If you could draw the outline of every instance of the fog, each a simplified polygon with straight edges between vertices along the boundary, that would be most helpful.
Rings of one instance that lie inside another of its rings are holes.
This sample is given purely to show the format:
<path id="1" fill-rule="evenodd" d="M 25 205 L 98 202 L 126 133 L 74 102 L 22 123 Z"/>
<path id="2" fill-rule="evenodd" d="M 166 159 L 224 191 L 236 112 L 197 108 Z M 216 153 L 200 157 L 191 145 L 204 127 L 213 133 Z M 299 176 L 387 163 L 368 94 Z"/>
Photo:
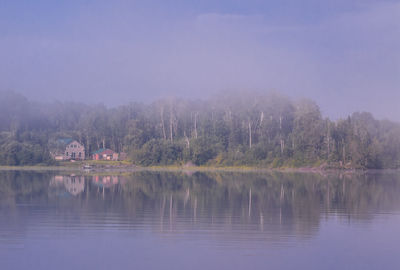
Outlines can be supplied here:
<path id="1" fill-rule="evenodd" d="M 322 1 L 313 0 L 297 1 L 192 1 L 166 1 L 156 0 L 131 3 L 131 1 L 69 1 L 63 4 L 42 0 L 38 1 L 1 1 L 0 6 L 0 90 L 14 90 L 34 100 L 50 101 L 55 100 L 78 101 L 86 103 L 103 103 L 111 107 L 133 101 L 149 102 L 162 97 L 175 96 L 187 98 L 205 98 L 221 91 L 253 90 L 260 91 L 278 91 L 292 97 L 304 97 L 313 99 L 319 104 L 324 115 L 334 118 L 344 117 L 355 111 L 370 111 L 378 118 L 400 120 L 400 19 L 400 1 Z"/>

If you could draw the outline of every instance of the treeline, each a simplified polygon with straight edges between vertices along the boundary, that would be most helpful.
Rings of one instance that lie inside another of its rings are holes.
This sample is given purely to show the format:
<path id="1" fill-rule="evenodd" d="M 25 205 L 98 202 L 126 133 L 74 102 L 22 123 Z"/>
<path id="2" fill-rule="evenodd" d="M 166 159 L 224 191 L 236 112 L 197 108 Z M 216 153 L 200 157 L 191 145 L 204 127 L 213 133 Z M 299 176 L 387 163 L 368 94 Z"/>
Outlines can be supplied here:
<path id="1" fill-rule="evenodd" d="M 108 108 L 103 105 L 88 105 L 81 103 L 43 103 L 33 102 L 18 94 L 11 92 L 1 92 L 0 97 L 0 165 L 23 165 L 55 162 L 50 158 L 49 147 L 60 138 L 74 138 L 85 144 L 87 155 L 100 148 L 110 148 L 118 152 L 127 152 L 132 162 L 139 165 L 163 165 L 192 163 L 198 165 L 232 166 L 249 165 L 268 167 L 282 167 L 319 166 L 340 168 L 400 168 L 400 124 L 385 120 L 377 120 L 369 113 L 355 113 L 345 119 L 332 121 L 322 116 L 319 107 L 312 101 L 306 100 L 295 101 L 277 94 L 241 93 L 221 95 L 205 101 L 201 100 L 164 99 L 148 104 L 132 103 L 114 108 Z"/>

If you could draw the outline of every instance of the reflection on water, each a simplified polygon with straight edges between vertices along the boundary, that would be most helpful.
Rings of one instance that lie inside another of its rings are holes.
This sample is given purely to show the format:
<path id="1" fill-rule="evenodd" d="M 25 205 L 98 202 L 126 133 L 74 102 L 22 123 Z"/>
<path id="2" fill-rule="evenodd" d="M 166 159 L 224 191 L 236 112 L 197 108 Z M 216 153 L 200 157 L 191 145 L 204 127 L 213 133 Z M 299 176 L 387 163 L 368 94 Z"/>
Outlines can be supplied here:
<path id="1" fill-rule="evenodd" d="M 55 190 L 62 193 L 58 194 L 57 192 L 58 195 L 62 195 L 66 192 L 67 192 L 72 195 L 75 196 L 84 191 L 85 183 L 85 178 L 82 176 L 71 175 L 69 176 L 63 176 L 57 175 L 52 178 L 49 184 L 49 190 L 51 191 Z"/>
<path id="2" fill-rule="evenodd" d="M 63 235 L 77 236 L 82 241 L 90 241 L 96 232 L 140 233 L 148 235 L 146 239 L 169 239 L 186 242 L 206 241 L 203 245 L 235 250 L 239 248 L 262 250 L 269 248 L 288 248 L 295 247 L 300 243 L 311 243 L 318 240 L 326 229 L 335 224 L 335 229 L 328 230 L 328 235 L 335 235 L 341 226 L 358 229 L 373 225 L 382 217 L 397 217 L 400 209 L 400 174 L 396 172 L 388 172 L 351 175 L 338 174 L 334 175 L 266 173 L 194 173 L 189 175 L 182 173 L 139 172 L 131 174 L 115 176 L 105 175 L 56 175 L 49 173 L 2 171 L 0 175 L 0 248 L 25 245 L 28 240 L 37 237 L 51 237 Z M 129 234 L 127 239 L 142 239 L 138 236 Z"/>

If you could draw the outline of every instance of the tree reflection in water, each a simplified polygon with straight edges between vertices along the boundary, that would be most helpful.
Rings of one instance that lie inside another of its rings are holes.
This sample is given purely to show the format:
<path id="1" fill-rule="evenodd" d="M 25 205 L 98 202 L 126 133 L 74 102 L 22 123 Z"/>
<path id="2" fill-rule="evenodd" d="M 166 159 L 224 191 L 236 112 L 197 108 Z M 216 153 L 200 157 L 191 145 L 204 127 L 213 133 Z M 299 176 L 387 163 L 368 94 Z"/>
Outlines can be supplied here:
<path id="1" fill-rule="evenodd" d="M 19 211 L 18 204 L 28 203 L 40 206 L 60 222 L 59 226 L 67 226 L 73 222 L 78 226 L 85 226 L 95 223 L 99 226 L 113 222 L 122 228 L 128 229 L 145 227 L 157 232 L 168 233 L 197 233 L 205 229 L 222 237 L 253 237 L 259 240 L 274 239 L 279 241 L 279 237 L 311 237 L 318 229 L 322 219 L 332 217 L 348 222 L 356 221 L 367 222 L 377 214 L 398 211 L 400 207 L 400 174 L 396 172 L 385 172 L 350 174 L 329 174 L 325 175 L 300 173 L 196 173 L 191 174 L 164 172 L 140 172 L 123 175 L 56 175 L 46 172 L 3 171 L 0 174 L 0 209 L 10 215 Z M 68 219 L 73 214 L 74 218 Z"/>

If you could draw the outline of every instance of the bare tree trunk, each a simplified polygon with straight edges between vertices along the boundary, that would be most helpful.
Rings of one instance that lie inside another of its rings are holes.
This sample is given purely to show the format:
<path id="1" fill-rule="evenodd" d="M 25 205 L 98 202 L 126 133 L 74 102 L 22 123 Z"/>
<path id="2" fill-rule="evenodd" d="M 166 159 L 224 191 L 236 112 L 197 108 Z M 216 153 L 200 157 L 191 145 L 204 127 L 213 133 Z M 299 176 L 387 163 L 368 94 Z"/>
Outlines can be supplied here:
<path id="1" fill-rule="evenodd" d="M 252 134 L 251 123 L 249 120 L 248 124 L 249 132 L 249 148 L 253 147 L 252 146 Z"/>
<path id="2" fill-rule="evenodd" d="M 102 143 L 103 149 L 105 149 L 105 138 L 103 136 Z"/>
<path id="3" fill-rule="evenodd" d="M 90 151 L 90 140 L 89 135 L 86 135 L 86 147 L 85 148 L 87 156 L 89 155 Z"/>
<path id="4" fill-rule="evenodd" d="M 327 137 L 327 158 L 329 161 L 330 151 L 330 124 L 328 120 L 328 124 Z"/>
<path id="5" fill-rule="evenodd" d="M 184 135 L 187 146 L 188 150 L 190 147 L 190 141 L 186 134 L 186 132 L 184 132 Z"/>
<path id="6" fill-rule="evenodd" d="M 346 151 L 344 139 L 342 139 L 343 151 L 342 155 L 343 153 L 343 164 L 345 167 L 346 163 Z"/>
<path id="7" fill-rule="evenodd" d="M 264 117 L 264 112 L 261 112 L 260 119 L 260 127 L 261 127 Z"/>
<path id="8" fill-rule="evenodd" d="M 173 114 L 172 109 L 172 105 L 171 103 L 170 114 L 170 141 L 173 142 Z"/>
<path id="9" fill-rule="evenodd" d="M 166 140 L 166 133 L 165 129 L 164 116 L 164 108 L 162 105 L 161 109 L 161 113 L 160 113 L 162 128 L 163 135 L 163 139 Z"/>
<path id="10" fill-rule="evenodd" d="M 261 139 L 263 136 L 262 129 L 262 125 L 264 118 L 264 112 L 262 111 L 260 115 L 260 119 L 258 127 L 260 136 Z"/>
<path id="11" fill-rule="evenodd" d="M 173 128 L 175 136 L 179 136 L 178 131 L 178 124 L 179 122 L 176 116 L 174 114 L 173 123 Z"/>
<path id="12" fill-rule="evenodd" d="M 194 130 L 195 138 L 197 139 L 198 138 L 197 125 L 197 118 L 198 114 L 196 111 L 194 118 L 195 116 L 194 123 Z"/>

